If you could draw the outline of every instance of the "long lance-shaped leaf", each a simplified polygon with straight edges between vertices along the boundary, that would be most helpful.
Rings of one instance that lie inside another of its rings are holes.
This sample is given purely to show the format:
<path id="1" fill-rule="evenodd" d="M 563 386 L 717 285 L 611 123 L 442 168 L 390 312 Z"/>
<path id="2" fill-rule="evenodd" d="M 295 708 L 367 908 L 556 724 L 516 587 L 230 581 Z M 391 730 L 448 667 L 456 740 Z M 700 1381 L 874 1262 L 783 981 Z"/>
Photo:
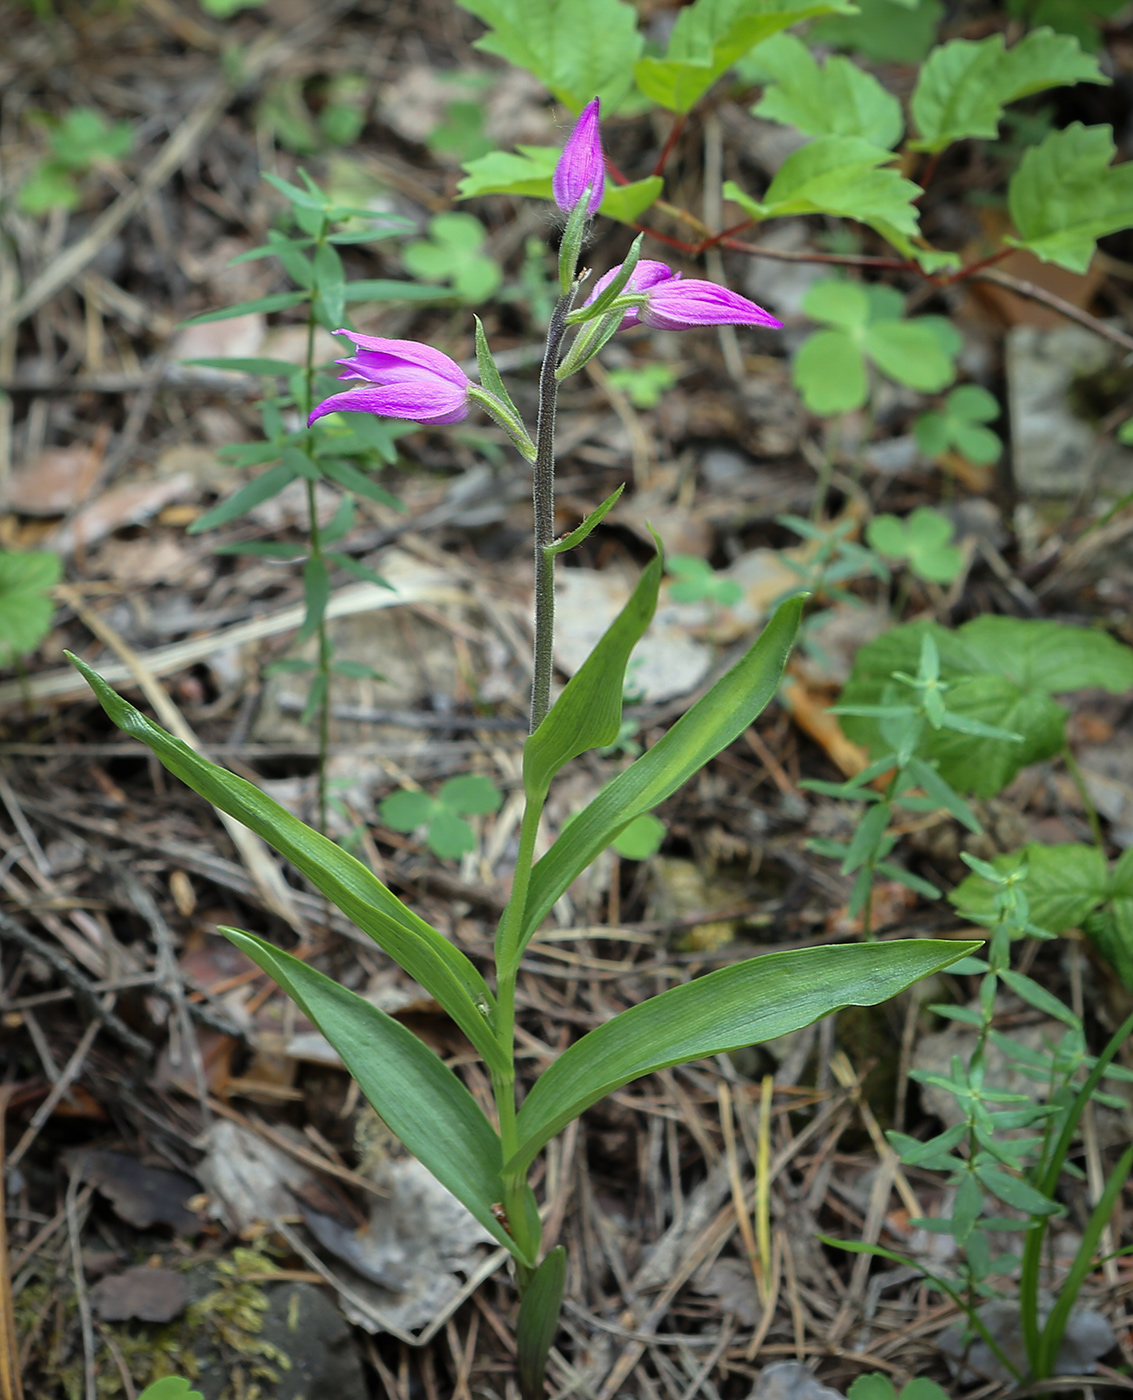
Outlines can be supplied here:
<path id="1" fill-rule="evenodd" d="M 797 597 L 783 602 L 746 656 L 668 730 L 662 739 L 599 793 L 533 868 L 519 941 L 525 945 L 560 895 L 633 818 L 655 807 L 739 735 L 752 723 L 775 693 L 799 624 L 804 599 Z"/>
<path id="2" fill-rule="evenodd" d="M 566 1277 L 566 1251 L 560 1244 L 549 1252 L 530 1281 L 522 1299 L 516 1329 L 517 1369 L 522 1400 L 542 1400 L 545 1395 L 544 1380 L 547 1359 L 558 1325 Z"/>
<path id="3" fill-rule="evenodd" d="M 222 928 L 223 935 L 267 972 L 325 1035 L 386 1125 L 439 1181 L 460 1200 L 493 1237 L 514 1252 L 515 1243 L 492 1214 L 502 1195 L 500 1139 L 471 1094 L 435 1053 L 403 1025 L 365 999 L 294 957 L 242 929 Z"/>
<path id="4" fill-rule="evenodd" d="M 290 861 L 357 926 L 369 935 L 442 1005 L 489 1065 L 506 1073 L 509 1065 L 490 1024 L 495 1001 L 485 982 L 468 958 L 397 899 L 367 868 L 326 837 L 308 827 L 249 782 L 212 763 L 148 719 L 121 697 L 86 664 L 68 653 L 70 660 L 88 681 L 106 713 L 120 729 L 147 744 L 167 769 L 208 801 L 258 833 Z"/>
<path id="5" fill-rule="evenodd" d="M 756 957 L 674 988 L 619 1014 L 583 1037 L 560 1056 L 537 1081 L 518 1115 L 519 1151 L 504 1165 L 507 1174 L 525 1169 L 545 1143 L 594 1102 L 632 1080 L 667 1067 L 769 1040 L 804 1026 L 847 1005 L 869 1006 L 882 1002 L 914 982 L 968 955 L 980 942 L 918 939 L 798 950 Z"/>
<path id="6" fill-rule="evenodd" d="M 624 677 L 630 654 L 654 615 L 660 584 L 663 560 L 660 548 L 643 572 L 630 599 L 569 682 L 545 718 L 525 743 L 523 769 L 525 787 L 529 798 L 541 799 L 548 791 L 552 778 L 567 761 L 592 748 L 613 743 L 619 732 L 622 715 Z"/>

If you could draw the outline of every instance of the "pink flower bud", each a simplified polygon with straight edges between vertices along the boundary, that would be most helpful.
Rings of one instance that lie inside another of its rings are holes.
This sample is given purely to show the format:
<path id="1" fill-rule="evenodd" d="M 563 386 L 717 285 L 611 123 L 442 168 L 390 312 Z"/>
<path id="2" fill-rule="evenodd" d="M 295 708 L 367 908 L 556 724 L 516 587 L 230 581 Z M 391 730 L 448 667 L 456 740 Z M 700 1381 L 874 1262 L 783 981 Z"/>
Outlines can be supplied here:
<path id="1" fill-rule="evenodd" d="M 336 362 L 346 368 L 340 379 L 360 378 L 370 382 L 328 397 L 310 413 L 308 424 L 329 413 L 340 411 L 365 412 L 427 424 L 448 424 L 462 421 L 469 413 L 468 393 L 470 381 L 456 362 L 433 347 L 409 340 L 375 338 L 341 329 L 334 333 L 348 337 L 358 348 L 355 354 Z"/>
<path id="2" fill-rule="evenodd" d="M 646 303 L 640 312 L 640 321 L 654 328 L 668 330 L 679 330 L 712 325 L 755 325 L 781 329 L 782 323 L 753 302 L 729 289 L 701 279 L 671 280 L 660 283 L 649 291 Z"/>
<path id="3" fill-rule="evenodd" d="M 599 98 L 594 98 L 582 111 L 558 161 L 552 180 L 553 197 L 558 207 L 568 214 L 576 205 L 589 190 L 588 213 L 593 216 L 600 205 L 603 197 L 605 174 L 599 122 Z"/>

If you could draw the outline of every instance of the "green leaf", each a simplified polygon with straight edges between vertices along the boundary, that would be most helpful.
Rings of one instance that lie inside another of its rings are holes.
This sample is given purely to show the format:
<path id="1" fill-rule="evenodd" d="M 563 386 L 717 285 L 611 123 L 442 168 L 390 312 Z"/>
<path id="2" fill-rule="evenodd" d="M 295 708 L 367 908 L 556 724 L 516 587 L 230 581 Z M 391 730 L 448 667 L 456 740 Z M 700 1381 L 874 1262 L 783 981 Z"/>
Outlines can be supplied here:
<path id="1" fill-rule="evenodd" d="M 751 199 L 729 180 L 724 187 L 724 197 L 740 204 L 755 220 L 795 214 L 821 213 L 854 219 L 880 229 L 891 229 L 902 235 L 916 235 L 919 215 L 913 201 L 921 195 L 921 188 L 887 165 L 896 158 L 893 153 L 855 136 L 821 136 L 790 155 L 780 168 L 761 202 Z"/>
<path id="2" fill-rule="evenodd" d="M 726 607 L 734 606 L 743 596 L 743 589 L 735 580 L 717 573 L 708 561 L 698 556 L 677 554 L 669 557 L 667 567 L 675 581 L 669 585 L 669 597 L 677 602 L 689 603 L 707 600 Z"/>
<path id="3" fill-rule="evenodd" d="M 464 212 L 447 212 L 435 216 L 429 223 L 429 238 L 407 244 L 402 251 L 402 262 L 412 275 L 426 281 L 450 282 L 457 295 L 466 302 L 480 302 L 490 298 L 502 283 L 502 272 L 498 263 L 481 251 L 488 235 L 484 226 L 475 216 Z"/>
<path id="4" fill-rule="evenodd" d="M 986 465 L 998 459 L 1002 451 L 1002 443 L 997 434 L 982 425 L 1000 417 L 1000 406 L 994 396 L 980 386 L 965 383 L 950 392 L 946 400 L 943 411 L 922 415 L 914 425 L 914 436 L 922 452 L 931 457 L 940 457 L 949 447 L 953 447 L 974 463 Z"/>
<path id="5" fill-rule="evenodd" d="M 585 519 L 581 524 L 561 539 L 546 547 L 546 552 L 553 557 L 574 548 L 587 538 L 618 501 L 624 490 L 623 483 L 593 511 Z"/>
<path id="6" fill-rule="evenodd" d="M 261 939 L 243 931 L 225 927 L 223 934 L 274 979 L 335 1047 L 348 1070 L 386 1125 L 497 1241 L 516 1253 L 516 1244 L 493 1216 L 492 1205 L 502 1199 L 500 1140 L 472 1096 L 452 1071 L 411 1031 L 364 998 Z"/>
<path id="7" fill-rule="evenodd" d="M 481 815 L 495 812 L 501 807 L 502 795 L 492 780 L 482 774 L 466 774 L 449 780 L 442 785 L 437 795 L 437 801 L 448 810 L 461 815 Z"/>
<path id="8" fill-rule="evenodd" d="M 873 317 L 874 308 L 868 290 L 860 283 L 838 278 L 825 278 L 812 284 L 803 297 L 801 307 L 805 314 L 812 319 L 846 331 L 861 332 Z M 898 318 L 903 312 L 903 303 L 895 308 Z"/>
<path id="9" fill-rule="evenodd" d="M 650 813 L 645 813 L 631 821 L 612 842 L 612 848 L 623 858 L 638 861 L 648 859 L 659 850 L 667 833 L 664 823 Z"/>
<path id="10" fill-rule="evenodd" d="M 308 300 L 307 291 L 294 291 L 275 294 L 247 301 L 191 318 L 181 323 L 181 328 L 204 324 L 256 313 L 267 314 L 292 307 Z"/>
<path id="11" fill-rule="evenodd" d="M 89 107 L 76 107 L 67 113 L 50 135 L 53 158 L 70 171 L 84 172 L 101 163 L 118 160 L 128 154 L 134 142 L 134 131 L 127 122 L 116 122 L 109 125 L 97 110 Z"/>
<path id="12" fill-rule="evenodd" d="M 521 926 L 520 942 L 523 946 L 564 890 L 635 817 L 654 808 L 748 727 L 775 694 L 798 628 L 804 599 L 796 597 L 783 602 L 745 657 L 669 729 L 662 739 L 611 782 L 592 801 L 533 868 Z"/>
<path id="13" fill-rule="evenodd" d="M 978 944 L 944 940 L 913 940 L 803 949 L 753 958 L 674 988 L 633 1007 L 586 1034 L 557 1058 L 536 1082 L 518 1114 L 517 1128 L 522 1146 L 505 1167 L 509 1173 L 525 1167 L 547 1141 L 594 1102 L 632 1080 L 665 1067 L 734 1050 L 774 1038 L 811 1023 L 847 1005 L 875 1005 L 972 951 Z"/>
<path id="14" fill-rule="evenodd" d="M 90 684 L 107 715 L 121 730 L 148 745 L 168 770 L 212 804 L 231 815 L 265 839 L 298 868 L 342 913 L 373 939 L 441 1004 L 489 1065 L 506 1071 L 507 1059 L 501 1051 L 488 1018 L 494 1003 L 485 981 L 468 958 L 394 896 L 368 868 L 324 836 L 305 825 L 247 781 L 211 763 L 152 722 L 114 692 L 88 665 L 67 653 L 70 660 Z"/>
<path id="15" fill-rule="evenodd" d="M 496 151 L 464 163 L 465 174 L 458 185 L 458 198 L 464 199 L 487 194 L 508 194 L 551 199 L 553 173 L 561 153 L 558 148 L 518 145 L 515 153 Z"/>
<path id="16" fill-rule="evenodd" d="M 845 57 L 831 56 L 821 68 L 803 41 L 783 32 L 760 45 L 754 57 L 775 80 L 752 110 L 755 115 L 790 125 L 810 136 L 835 135 L 857 137 L 877 147 L 892 149 L 900 140 L 905 127 L 899 99 L 885 90 L 874 76 Z"/>
<path id="17" fill-rule="evenodd" d="M 541 1400 L 545 1393 L 544 1378 L 547 1358 L 557 1330 L 566 1278 L 567 1258 L 565 1247 L 559 1245 L 549 1252 L 529 1282 L 521 1303 L 516 1326 L 517 1371 L 521 1394 L 525 1400 Z"/>
<path id="18" fill-rule="evenodd" d="M 608 111 L 614 108 L 632 87 L 634 63 L 641 51 L 643 40 L 637 28 L 636 9 L 622 0 L 457 0 L 463 8 L 477 15 L 491 30 L 474 45 L 529 71 L 576 114 L 592 98 L 599 95 Z"/>
<path id="19" fill-rule="evenodd" d="M 821 330 L 810 336 L 801 346 L 795 358 L 792 373 L 792 382 L 799 391 L 808 410 L 820 416 L 829 416 L 852 411 L 862 407 L 868 398 L 869 388 L 864 358 L 853 337 L 844 330 Z"/>
<path id="20" fill-rule="evenodd" d="M 426 824 L 436 810 L 437 804 L 435 799 L 423 791 L 400 789 L 385 798 L 379 805 L 379 814 L 382 821 L 393 830 L 401 832 L 411 832 Z"/>
<path id="21" fill-rule="evenodd" d="M 846 1393 L 846 1400 L 897 1400 L 895 1389 L 888 1377 L 880 1373 L 873 1373 L 856 1377 Z"/>
<path id="22" fill-rule="evenodd" d="M 1053 934 L 1060 934 L 1083 925 L 1089 914 L 1102 904 L 1110 890 L 1110 880 L 1104 856 L 1096 847 L 1079 844 L 1048 845 L 1031 843 L 1015 852 L 996 856 L 992 864 L 998 872 L 1007 875 L 1026 864 L 1027 872 L 1023 886 L 1030 908 L 1030 917 L 1035 924 Z M 991 915 L 994 909 L 995 890 L 987 880 L 973 871 L 948 896 L 950 902 L 964 915 Z"/>
<path id="23" fill-rule="evenodd" d="M 1116 14 L 1123 8 L 1124 0 L 1036 0 L 1008 0 L 1008 10 L 1014 17 L 1025 15 L 1028 23 L 1035 25 L 1049 25 L 1060 33 L 1073 34 L 1085 50 L 1096 51 L 1101 45 L 1100 27 L 1104 20 Z"/>
<path id="24" fill-rule="evenodd" d="M 324 475 L 338 485 L 355 494 L 400 511 L 404 513 L 405 505 L 395 497 L 370 476 L 360 470 L 351 463 L 334 458 L 324 458 L 320 455 L 320 463 Z"/>
<path id="25" fill-rule="evenodd" d="M 952 522 L 945 516 L 929 507 L 917 507 L 904 522 L 892 515 L 882 514 L 870 521 L 866 533 L 869 544 L 879 552 L 891 558 L 907 560 L 916 576 L 931 582 L 950 583 L 957 577 L 963 565 L 963 553 L 950 543 L 953 532 Z"/>
<path id="26" fill-rule="evenodd" d="M 934 42 L 938 25 L 944 13 L 942 0 L 924 0 L 910 5 L 904 0 L 857 0 L 858 14 L 837 15 L 820 21 L 810 29 L 808 36 L 813 42 L 856 51 L 876 61 L 886 63 L 918 64 L 924 59 Z"/>
<path id="27" fill-rule="evenodd" d="M 986 1189 L 1005 1203 L 1032 1216 L 1050 1215 L 1062 1212 L 1063 1208 L 1055 1201 L 1049 1199 L 1026 1182 L 989 1163 L 976 1165 L 975 1175 Z"/>
<path id="28" fill-rule="evenodd" d="M 1108 83 L 1092 57 L 1083 53 L 1076 39 L 1042 28 L 1031 31 L 1006 51 L 1001 33 L 976 41 L 956 39 L 934 50 L 922 67 L 910 106 L 919 135 L 911 147 L 936 153 L 958 140 L 970 137 L 995 139 L 1005 104 L 1042 90 L 1080 82 Z"/>
<path id="29" fill-rule="evenodd" d="M 75 209 L 80 205 L 82 196 L 78 183 L 65 167 L 54 161 L 46 160 L 39 163 L 20 188 L 16 205 L 22 212 L 33 215 L 45 214 L 54 209 Z"/>
<path id="30" fill-rule="evenodd" d="M 644 57 L 636 65 L 635 74 L 639 89 L 656 103 L 674 112 L 687 113 L 720 75 L 747 52 L 779 32 L 803 20 L 834 13 L 854 13 L 847 0 L 699 0 L 680 11 L 664 58 Z"/>
<path id="31" fill-rule="evenodd" d="M 330 593 L 329 575 L 325 561 L 320 557 L 311 556 L 307 561 L 303 570 L 304 593 L 306 612 L 302 626 L 296 636 L 296 644 L 300 645 L 315 633 L 323 622 Z"/>
<path id="32" fill-rule="evenodd" d="M 895 381 L 922 392 L 931 393 L 942 389 L 955 379 L 955 364 L 931 326 L 924 324 L 928 317 L 905 321 L 891 320 L 877 321 L 866 328 L 862 342 L 863 349 L 882 372 Z"/>
<path id="33" fill-rule="evenodd" d="M 1011 216 L 1019 236 L 1015 241 L 1042 259 L 1079 273 L 1087 272 L 1097 238 L 1133 226 L 1133 162 L 1111 165 L 1115 150 L 1110 126 L 1086 126 L 1076 121 L 1063 130 L 1051 132 L 1040 145 L 1027 150 L 1008 187 L 1008 199 Z"/>
<path id="34" fill-rule="evenodd" d="M 426 835 L 428 845 L 439 858 L 446 859 L 457 859 L 476 849 L 476 837 L 470 824 L 454 812 L 438 807 L 429 823 Z"/>
<path id="35" fill-rule="evenodd" d="M 180 360 L 181 364 L 241 373 L 269 376 L 289 376 L 295 373 L 296 366 L 290 362 L 261 357 L 205 357 Z"/>
<path id="36" fill-rule="evenodd" d="M 949 712 L 1025 736 L 1022 744 L 926 728 L 918 753 L 937 762 L 941 776 L 956 790 L 990 798 L 1006 786 L 1023 766 L 1055 756 L 1063 744 L 1065 711 L 1050 697 L 1070 689 L 1100 687 L 1119 694 L 1133 688 L 1133 651 L 1098 630 L 1043 621 L 983 616 L 952 630 L 921 622 L 894 628 L 858 651 L 851 677 L 840 699 L 841 706 L 874 706 L 907 700 L 907 689 L 896 690 L 893 672 L 916 673 L 926 630 L 939 650 L 942 680 L 950 686 L 944 697 Z M 842 723 L 848 737 L 867 746 L 877 758 L 892 748 L 879 732 L 876 719 L 847 716 Z"/>
<path id="37" fill-rule="evenodd" d="M 649 176 L 638 180 L 621 185 L 608 181 L 605 187 L 600 212 L 608 217 L 627 224 L 634 224 L 646 210 L 654 204 L 661 194 L 664 183 L 662 176 Z"/>
<path id="38" fill-rule="evenodd" d="M 622 715 L 624 674 L 632 651 L 652 619 L 655 610 L 664 560 L 659 550 L 645 568 L 630 599 L 559 696 L 542 722 L 524 744 L 523 779 L 529 801 L 545 797 L 554 776 L 565 764 L 587 750 L 611 744 L 619 733 Z"/>
<path id="39" fill-rule="evenodd" d="M 1007 987 L 1023 1000 L 1054 1019 L 1061 1021 L 1080 1033 L 1081 1023 L 1074 1013 L 1055 996 L 1030 978 L 1008 968 L 1004 968 L 999 971 L 999 976 Z"/>
<path id="40" fill-rule="evenodd" d="M 63 566 L 58 555 L 48 552 L 15 552 L 0 550 L 0 659 L 7 665 L 16 657 L 28 654 L 37 648 L 49 630 L 54 612 L 54 604 L 49 591 L 60 581 Z"/>
<path id="41" fill-rule="evenodd" d="M 477 360 L 481 386 L 490 393 L 495 395 L 517 418 L 522 418 L 514 404 L 492 356 L 480 316 L 474 316 Z"/>
<path id="42" fill-rule="evenodd" d="M 157 1381 L 146 1387 L 137 1400 L 203 1400 L 202 1393 L 191 1388 L 189 1381 L 183 1378 L 170 1376 Z M 248 0 L 241 0 L 245 4 Z"/>
<path id="43" fill-rule="evenodd" d="M 324 320 L 330 330 L 342 325 L 345 302 L 345 272 L 340 255 L 330 243 L 323 243 L 316 250 L 313 261 L 315 284 Z"/>
<path id="44" fill-rule="evenodd" d="M 1113 870 L 1106 905 L 1084 920 L 1083 929 L 1100 953 L 1115 970 L 1126 990 L 1133 990 L 1133 846 L 1120 857 Z"/>

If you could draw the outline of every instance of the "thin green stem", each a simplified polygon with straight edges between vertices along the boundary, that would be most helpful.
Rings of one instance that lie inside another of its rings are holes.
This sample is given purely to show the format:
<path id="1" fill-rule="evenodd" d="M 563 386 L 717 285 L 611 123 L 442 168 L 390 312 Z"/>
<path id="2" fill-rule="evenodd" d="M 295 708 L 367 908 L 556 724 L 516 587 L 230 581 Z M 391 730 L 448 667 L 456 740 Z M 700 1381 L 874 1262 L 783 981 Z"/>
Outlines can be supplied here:
<path id="1" fill-rule="evenodd" d="M 1090 828 L 1094 843 L 1104 855 L 1106 851 L 1105 840 L 1098 813 L 1089 792 L 1084 775 L 1068 743 L 1064 743 L 1061 756 L 1082 801 Z"/>
<path id="2" fill-rule="evenodd" d="M 553 669 L 554 561 L 545 551 L 554 539 L 554 441 L 558 383 L 555 374 L 574 294 L 572 290 L 558 300 L 551 317 L 540 376 L 536 443 L 537 453 L 533 469 L 535 583 L 535 636 L 530 729 L 533 733 L 549 710 Z"/>
<path id="3" fill-rule="evenodd" d="M 318 713 L 317 799 L 318 829 L 325 836 L 327 829 L 327 767 L 329 747 L 331 648 L 324 612 L 319 618 L 316 631 L 318 646 L 318 683 L 320 690 Z M 307 334 L 305 362 L 305 412 L 309 413 L 313 406 L 314 393 L 316 320 L 315 309 L 317 285 L 312 287 L 308 303 Z M 324 565 L 315 481 L 307 479 L 308 525 L 310 558 L 319 565 Z M 316 248 L 323 246 L 328 229 L 325 219 L 320 227 Z"/>

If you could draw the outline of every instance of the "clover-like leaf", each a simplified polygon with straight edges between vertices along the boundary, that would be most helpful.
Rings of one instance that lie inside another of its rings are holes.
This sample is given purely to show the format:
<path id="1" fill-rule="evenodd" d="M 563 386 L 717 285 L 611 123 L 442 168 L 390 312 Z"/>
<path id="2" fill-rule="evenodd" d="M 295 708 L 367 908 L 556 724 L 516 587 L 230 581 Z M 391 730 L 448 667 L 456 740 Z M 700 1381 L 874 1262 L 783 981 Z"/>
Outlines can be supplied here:
<path id="1" fill-rule="evenodd" d="M 426 281 L 451 284 L 455 292 L 463 301 L 474 303 L 486 300 L 497 290 L 502 280 L 502 273 L 498 263 L 482 251 L 487 235 L 483 224 L 473 215 L 463 212 L 437 214 L 429 223 L 429 238 L 410 243 L 402 251 L 402 260 L 410 274 Z"/>
<path id="2" fill-rule="evenodd" d="M 904 521 L 891 514 L 878 515 L 871 520 L 867 529 L 867 539 L 871 546 L 887 557 L 907 561 L 913 573 L 928 582 L 949 583 L 955 579 L 963 566 L 963 553 L 951 543 L 953 527 L 947 517 L 928 507 L 919 507 Z"/>
<path id="3" fill-rule="evenodd" d="M 379 807 L 379 813 L 382 821 L 393 830 L 404 832 L 412 832 L 428 822 L 437 808 L 436 800 L 423 791 L 400 789 L 384 798 Z"/>
<path id="4" fill-rule="evenodd" d="M 1133 226 L 1133 163 L 1110 164 L 1116 151 L 1110 126 L 1087 126 L 1075 121 L 1063 130 L 1051 132 L 1039 146 L 1028 148 L 1008 187 L 1009 210 L 1019 237 L 1011 240 L 1028 249 L 1040 258 L 1079 273 L 1086 273 L 1098 238 Z"/>
<path id="5" fill-rule="evenodd" d="M 498 788 L 485 774 L 466 774 L 449 780 L 443 784 L 437 795 L 437 801 L 445 808 L 460 815 L 476 815 L 492 813 L 498 810 L 502 801 L 502 796 Z"/>
<path id="6" fill-rule="evenodd" d="M 731 606 L 738 602 L 744 594 L 742 588 L 735 580 L 717 574 L 705 559 L 689 555 L 672 555 L 667 561 L 667 569 L 677 580 L 669 584 L 669 595 L 675 602 L 690 603 L 706 600 L 725 606 Z"/>
<path id="7" fill-rule="evenodd" d="M 639 816 L 627 825 L 611 843 L 612 848 L 623 858 L 638 861 L 646 860 L 658 851 L 667 833 L 667 829 L 662 821 L 650 813 L 646 813 Z"/>
<path id="8" fill-rule="evenodd" d="M 914 435 L 921 450 L 927 456 L 936 458 L 952 448 L 977 465 L 988 465 L 996 461 L 1002 453 L 1002 443 L 998 435 L 985 425 L 999 417 L 1000 407 L 994 396 L 978 385 L 965 384 L 951 391 L 941 409 L 928 412 L 917 419 L 914 425 Z"/>

